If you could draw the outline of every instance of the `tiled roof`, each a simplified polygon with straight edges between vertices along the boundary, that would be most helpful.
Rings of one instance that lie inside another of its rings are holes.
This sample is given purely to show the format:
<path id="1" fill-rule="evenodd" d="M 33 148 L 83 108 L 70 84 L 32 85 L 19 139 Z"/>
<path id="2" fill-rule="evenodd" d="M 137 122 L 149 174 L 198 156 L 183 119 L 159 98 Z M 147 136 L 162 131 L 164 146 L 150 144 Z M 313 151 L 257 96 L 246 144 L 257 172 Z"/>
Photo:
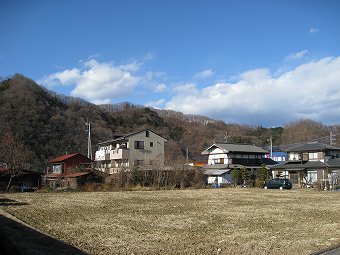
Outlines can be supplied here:
<path id="1" fill-rule="evenodd" d="M 292 162 L 288 161 L 287 161 L 271 166 L 269 166 L 269 168 L 274 170 L 291 169 L 296 169 L 301 170 L 305 169 L 304 165 L 305 161 L 304 163 L 300 163 L 297 161 Z"/>
<path id="2" fill-rule="evenodd" d="M 270 158 L 262 158 L 262 163 L 269 166 L 270 165 L 275 165 L 279 163 L 275 161 Z"/>
<path id="3" fill-rule="evenodd" d="M 326 162 L 327 165 L 331 167 L 340 167 L 340 158 L 333 158 L 335 159 L 331 159 Z"/>
<path id="4" fill-rule="evenodd" d="M 254 145 L 240 144 L 222 143 L 215 143 L 203 152 L 201 153 L 204 154 L 209 154 L 208 150 L 214 147 L 218 147 L 225 151 L 227 153 L 239 152 L 248 153 L 253 153 L 266 154 L 269 152 L 259 147 Z"/>
<path id="5" fill-rule="evenodd" d="M 226 164 L 214 164 L 210 165 L 206 165 L 202 167 L 205 169 L 227 169 L 228 167 L 228 165 Z"/>
<path id="6" fill-rule="evenodd" d="M 230 169 L 226 170 L 223 170 L 219 169 L 221 170 L 215 169 L 217 170 L 206 170 L 202 173 L 205 175 L 221 175 L 228 172 L 229 170 L 230 172 Z"/>
<path id="7" fill-rule="evenodd" d="M 56 158 L 50 161 L 50 163 L 57 163 L 65 161 L 65 160 L 70 158 L 74 156 L 80 154 L 78 155 L 82 155 L 79 153 L 76 153 L 72 154 L 67 154 Z"/>
<path id="8" fill-rule="evenodd" d="M 287 161 L 281 164 L 270 166 L 270 169 L 275 170 L 293 170 L 316 169 L 323 169 L 329 167 L 331 168 L 336 167 L 340 167 L 340 159 L 336 158 L 337 159 L 331 159 L 324 163 L 325 162 L 317 161 L 308 161 L 301 164 L 302 163 L 291 163 Z"/>
<path id="9" fill-rule="evenodd" d="M 320 161 L 309 161 L 304 164 L 303 165 L 307 168 L 325 168 L 327 165 L 324 163 Z"/>
<path id="10" fill-rule="evenodd" d="M 317 151 L 334 150 L 339 150 L 340 152 L 340 147 L 338 147 L 330 145 L 317 142 L 311 142 L 313 143 L 308 143 L 300 145 L 287 149 L 287 152 L 295 152 L 312 151 Z"/>
<path id="11" fill-rule="evenodd" d="M 113 142 L 125 140 L 130 137 L 134 135 L 142 132 L 149 131 L 161 137 L 165 140 L 168 141 L 167 139 L 163 137 L 149 129 L 145 129 L 143 130 L 137 131 L 122 135 L 120 135 L 116 138 L 115 139 L 111 139 L 98 143 L 100 146 L 100 144 L 104 144 Z"/>

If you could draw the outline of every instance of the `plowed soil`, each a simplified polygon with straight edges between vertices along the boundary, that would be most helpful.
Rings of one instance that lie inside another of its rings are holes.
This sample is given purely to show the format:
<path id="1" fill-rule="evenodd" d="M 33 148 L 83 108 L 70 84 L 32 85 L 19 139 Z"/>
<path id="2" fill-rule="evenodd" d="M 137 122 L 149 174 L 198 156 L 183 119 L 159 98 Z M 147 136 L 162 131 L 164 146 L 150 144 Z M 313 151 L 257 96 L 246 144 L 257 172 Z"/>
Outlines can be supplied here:
<path id="1" fill-rule="evenodd" d="M 113 192 L 81 192 L 0 194 L 0 198 L 12 200 L 9 204 L 2 203 L 2 209 L 41 231 L 66 242 L 90 254 L 308 254 L 340 243 L 340 192 L 335 192 L 308 190 L 292 190 L 288 191 L 253 189 L 228 188 L 220 189 Z"/>

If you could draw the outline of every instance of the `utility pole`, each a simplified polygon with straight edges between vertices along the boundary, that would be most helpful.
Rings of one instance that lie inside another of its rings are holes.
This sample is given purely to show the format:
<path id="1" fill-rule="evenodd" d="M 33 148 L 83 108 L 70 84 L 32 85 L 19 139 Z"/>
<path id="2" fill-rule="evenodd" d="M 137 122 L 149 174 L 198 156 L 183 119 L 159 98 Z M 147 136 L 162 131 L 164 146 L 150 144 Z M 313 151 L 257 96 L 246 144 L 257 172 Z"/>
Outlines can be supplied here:
<path id="1" fill-rule="evenodd" d="M 270 142 L 270 158 L 272 158 L 273 154 L 273 146 L 272 139 L 273 141 L 272 137 L 271 135 L 270 139 L 267 140 Z"/>
<path id="2" fill-rule="evenodd" d="M 332 133 L 334 132 L 331 131 L 329 137 L 330 143 L 329 141 L 330 145 L 336 145 L 336 135 Z"/>
<path id="3" fill-rule="evenodd" d="M 91 137 L 91 125 L 88 119 L 86 124 L 85 122 L 86 127 L 87 125 L 88 141 L 88 153 L 87 157 L 91 159 L 92 162 L 92 152 Z"/>
<path id="4" fill-rule="evenodd" d="M 189 159 L 189 148 L 187 145 L 186 150 L 186 163 L 188 163 Z"/>

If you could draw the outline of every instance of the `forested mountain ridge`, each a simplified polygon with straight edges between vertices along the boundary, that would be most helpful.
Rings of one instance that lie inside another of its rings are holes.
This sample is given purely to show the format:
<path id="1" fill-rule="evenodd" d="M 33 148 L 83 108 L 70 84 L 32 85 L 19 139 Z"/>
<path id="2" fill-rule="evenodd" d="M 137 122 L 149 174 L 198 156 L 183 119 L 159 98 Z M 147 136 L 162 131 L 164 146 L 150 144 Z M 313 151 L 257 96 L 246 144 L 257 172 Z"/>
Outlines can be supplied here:
<path id="1" fill-rule="evenodd" d="M 323 137 L 325 143 L 330 132 L 340 126 L 328 126 L 309 120 L 302 120 L 289 124 L 284 127 L 267 128 L 233 124 L 227 124 L 222 121 L 214 120 L 204 116 L 188 115 L 175 111 L 151 109 L 147 107 L 137 106 L 130 103 L 122 103 L 114 105 L 95 105 L 78 98 L 64 96 L 48 90 L 40 86 L 33 81 L 19 74 L 17 74 L 0 82 L 0 130 L 1 134 L 8 132 L 12 133 L 15 138 L 22 142 L 30 154 L 32 168 L 36 170 L 43 170 L 50 159 L 66 153 L 80 152 L 87 156 L 87 136 L 85 123 L 90 120 L 93 149 L 94 153 L 98 142 L 111 138 L 114 133 L 125 133 L 148 128 L 168 139 L 165 150 L 167 163 L 185 159 L 187 149 L 190 160 L 202 160 L 201 152 L 215 141 L 222 141 L 227 138 L 229 142 L 255 144 L 259 146 L 268 146 L 270 137 L 273 137 L 273 144 L 276 145 L 309 141 Z"/>

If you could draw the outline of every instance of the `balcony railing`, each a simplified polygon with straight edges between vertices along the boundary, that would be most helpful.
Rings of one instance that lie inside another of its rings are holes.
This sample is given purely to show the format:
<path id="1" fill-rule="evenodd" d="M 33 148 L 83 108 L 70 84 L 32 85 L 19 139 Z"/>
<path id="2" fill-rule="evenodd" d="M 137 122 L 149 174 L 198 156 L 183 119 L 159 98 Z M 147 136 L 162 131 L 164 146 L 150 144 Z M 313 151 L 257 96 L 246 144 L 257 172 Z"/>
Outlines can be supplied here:
<path id="1" fill-rule="evenodd" d="M 130 151 L 128 149 L 124 149 L 120 148 L 121 149 L 106 150 L 102 150 L 96 151 L 95 158 L 96 161 L 113 160 L 124 159 L 128 159 L 130 155 Z"/>
<path id="2" fill-rule="evenodd" d="M 113 160 L 121 159 L 125 159 L 129 158 L 130 152 L 128 149 L 115 149 L 110 151 L 110 159 Z"/>
<path id="3" fill-rule="evenodd" d="M 96 151 L 95 156 L 95 160 L 98 161 L 110 160 L 110 156 L 109 151 L 103 150 L 98 150 L 100 151 Z"/>

